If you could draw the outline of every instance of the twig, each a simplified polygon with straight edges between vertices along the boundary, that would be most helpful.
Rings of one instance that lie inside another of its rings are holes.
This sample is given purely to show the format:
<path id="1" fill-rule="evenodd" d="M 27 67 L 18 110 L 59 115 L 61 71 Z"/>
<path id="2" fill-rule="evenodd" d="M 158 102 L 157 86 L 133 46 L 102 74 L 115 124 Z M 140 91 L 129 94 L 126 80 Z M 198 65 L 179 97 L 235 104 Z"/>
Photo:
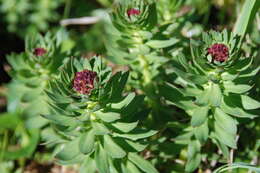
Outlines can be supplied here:
<path id="1" fill-rule="evenodd" d="M 94 24 L 100 21 L 100 18 L 98 17 L 82 17 L 80 18 L 74 18 L 61 20 L 60 23 L 62 26 L 75 25 L 87 25 Z"/>
<path id="2" fill-rule="evenodd" d="M 182 164 L 180 165 L 185 165 L 185 162 L 184 161 L 179 159 L 175 159 L 175 161 L 174 159 L 175 163 Z"/>

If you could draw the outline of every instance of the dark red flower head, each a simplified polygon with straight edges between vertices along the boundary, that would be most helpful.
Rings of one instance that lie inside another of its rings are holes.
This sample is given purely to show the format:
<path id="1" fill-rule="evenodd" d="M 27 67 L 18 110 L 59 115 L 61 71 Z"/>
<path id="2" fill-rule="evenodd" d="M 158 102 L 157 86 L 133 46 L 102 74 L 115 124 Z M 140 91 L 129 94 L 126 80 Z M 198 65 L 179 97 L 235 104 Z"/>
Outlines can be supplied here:
<path id="1" fill-rule="evenodd" d="M 224 62 L 228 59 L 229 55 L 229 49 L 225 44 L 221 44 L 218 43 L 214 44 L 209 48 L 208 49 L 208 54 L 210 54 L 214 60 L 220 62 Z"/>
<path id="2" fill-rule="evenodd" d="M 133 15 L 139 15 L 140 14 L 140 10 L 133 8 L 129 9 L 127 11 L 128 18 L 129 17 Z"/>
<path id="3" fill-rule="evenodd" d="M 48 52 L 43 48 L 35 48 L 33 54 L 36 56 L 42 56 L 46 53 Z"/>
<path id="4" fill-rule="evenodd" d="M 91 90 L 94 89 L 94 82 L 97 75 L 97 73 L 89 70 L 84 70 L 80 72 L 77 72 L 74 78 L 73 85 L 73 89 L 82 94 L 90 94 Z"/>

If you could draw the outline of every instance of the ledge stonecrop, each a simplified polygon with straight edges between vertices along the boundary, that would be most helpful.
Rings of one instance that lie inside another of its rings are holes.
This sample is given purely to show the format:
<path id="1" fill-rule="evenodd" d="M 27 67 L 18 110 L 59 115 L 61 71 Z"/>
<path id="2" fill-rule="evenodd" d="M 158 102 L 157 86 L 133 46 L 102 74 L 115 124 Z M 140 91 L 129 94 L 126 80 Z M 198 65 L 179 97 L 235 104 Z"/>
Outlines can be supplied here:
<path id="1" fill-rule="evenodd" d="M 38 34 L 32 35 L 26 38 L 25 48 L 25 52 L 18 54 L 12 54 L 7 57 L 8 62 L 11 66 L 11 69 L 9 73 L 12 76 L 13 80 L 8 86 L 10 91 L 8 98 L 9 105 L 8 110 L 11 112 L 15 112 L 19 109 L 22 109 L 22 112 L 25 112 L 25 116 L 32 117 L 36 118 L 40 113 L 46 113 L 47 109 L 47 106 L 45 106 L 45 96 L 43 90 L 46 89 L 48 81 L 56 77 L 58 73 L 57 68 L 62 65 L 62 61 L 66 58 L 66 53 L 60 53 L 60 49 L 62 40 L 58 39 L 57 36 L 62 36 L 63 32 L 59 31 L 55 35 L 48 33 L 44 36 Z"/>
<path id="2" fill-rule="evenodd" d="M 13 80 L 7 85 L 8 90 L 7 97 L 8 105 L 7 110 L 10 115 L 12 124 L 12 129 L 6 128 L 6 133 L 12 134 L 5 139 L 6 147 L 3 149 L 1 144 L 0 151 L 3 154 L 1 158 L 12 160 L 26 158 L 30 158 L 34 153 L 40 139 L 40 130 L 48 127 L 47 123 L 48 121 L 40 116 L 40 114 L 48 114 L 48 106 L 46 102 L 46 96 L 43 91 L 47 88 L 48 81 L 56 77 L 57 73 L 57 69 L 62 63 L 65 54 L 61 54 L 59 51 L 62 39 L 57 39 L 57 35 L 64 36 L 59 32 L 55 35 L 49 33 L 44 36 L 38 34 L 27 37 L 25 44 L 26 49 L 25 52 L 18 54 L 12 54 L 7 57 L 7 59 L 11 67 L 9 73 Z"/>
<path id="3" fill-rule="evenodd" d="M 140 29 L 145 30 L 152 29 L 155 25 L 157 20 L 153 21 L 153 19 L 156 19 L 156 15 L 155 3 L 148 2 L 147 0 L 142 1 L 138 0 L 132 0 L 134 1 L 126 0 L 122 1 L 117 4 L 113 14 L 112 15 L 113 21 L 112 21 L 116 27 L 122 27 L 126 29 L 130 32 L 134 29 Z"/>
<path id="4" fill-rule="evenodd" d="M 111 18 L 113 26 L 113 30 L 107 30 L 109 38 L 106 45 L 108 51 L 109 57 L 113 57 L 114 62 L 118 64 L 122 64 L 130 66 L 132 71 L 131 76 L 132 82 L 137 83 L 135 87 L 143 88 L 151 84 L 153 79 L 157 77 L 159 73 L 159 69 L 163 64 L 167 62 L 166 53 L 164 50 L 171 47 L 179 41 L 174 38 L 166 38 L 163 34 L 164 29 L 159 30 L 157 24 L 157 14 L 155 2 L 146 0 L 142 1 L 138 0 L 131 1 L 127 0 L 117 3 L 113 13 L 111 14 Z"/>
<path id="5" fill-rule="evenodd" d="M 186 166 L 186 171 L 193 171 L 200 163 L 202 157 L 201 152 L 201 147 L 207 143 L 209 139 L 219 147 L 226 158 L 229 158 L 229 148 L 237 149 L 237 144 L 238 126 L 243 118 L 248 118 L 252 119 L 258 115 L 254 110 L 260 108 L 260 103 L 248 96 L 248 92 L 253 86 L 252 82 L 253 78 L 258 72 L 260 68 L 254 69 L 251 65 L 254 57 L 243 57 L 240 48 L 240 39 L 232 34 L 229 34 L 226 30 L 221 33 L 213 31 L 204 34 L 201 46 L 196 43 L 196 49 L 191 42 L 191 53 L 192 59 L 190 60 L 183 55 L 177 57 L 178 61 L 169 75 L 173 72 L 179 76 L 175 81 L 174 85 L 170 84 L 166 84 L 160 88 L 160 94 L 164 96 L 169 103 L 181 108 L 187 112 L 191 117 L 191 124 L 193 128 L 187 129 L 188 133 L 184 143 L 188 145 L 188 152 L 192 151 L 188 156 L 188 162 Z M 178 85 L 179 87 L 173 86 Z"/>
<path id="6" fill-rule="evenodd" d="M 43 116 L 51 122 L 56 132 L 60 135 L 58 139 L 49 142 L 61 141 L 56 148 L 57 152 L 56 157 L 62 164 L 81 163 L 81 172 L 94 172 L 98 170 L 101 173 L 107 173 L 107 170 L 114 170 L 117 172 L 125 172 L 121 169 L 134 169 L 148 173 L 156 173 L 157 171 L 146 161 L 136 154 L 145 149 L 148 143 L 146 139 L 157 132 L 152 130 L 147 130 L 138 125 L 138 109 L 143 100 L 143 96 L 136 96 L 133 92 L 126 95 L 123 93 L 128 77 L 128 72 L 119 72 L 112 76 L 110 68 L 104 66 L 100 57 L 94 57 L 90 60 L 82 58 L 80 59 L 73 58 L 68 61 L 62 69 L 60 77 L 50 83 L 50 89 L 45 92 L 49 97 L 49 104 L 51 108 L 51 113 Z M 142 170 L 142 163 L 148 164 L 148 170 Z"/>

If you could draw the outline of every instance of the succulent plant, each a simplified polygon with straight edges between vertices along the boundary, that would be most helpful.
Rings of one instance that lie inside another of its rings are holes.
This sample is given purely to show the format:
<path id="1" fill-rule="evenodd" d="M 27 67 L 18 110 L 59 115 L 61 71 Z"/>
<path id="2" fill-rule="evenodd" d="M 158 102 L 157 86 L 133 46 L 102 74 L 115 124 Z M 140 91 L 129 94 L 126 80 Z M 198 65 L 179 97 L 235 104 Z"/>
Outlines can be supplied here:
<path id="1" fill-rule="evenodd" d="M 229 156 L 229 148 L 237 148 L 238 125 L 243 122 L 244 118 L 254 119 L 257 115 L 256 109 L 260 108 L 260 103 L 248 96 L 248 93 L 253 86 L 252 79 L 258 72 L 260 68 L 252 68 L 253 57 L 244 57 L 241 51 L 241 42 L 239 37 L 224 31 L 220 33 L 213 31 L 203 34 L 202 42 L 199 45 L 191 43 L 191 59 L 184 56 L 178 56 L 177 61 L 172 70 L 167 73 L 171 76 L 174 72 L 178 77 L 173 84 L 168 83 L 160 87 L 160 92 L 170 104 L 173 104 L 185 110 L 191 117 L 191 124 L 192 128 L 187 129 L 188 132 L 186 138 L 188 146 L 188 162 L 186 166 L 186 171 L 193 171 L 200 164 L 201 156 L 201 148 L 209 139 L 219 147 L 227 160 Z"/>
<path id="2" fill-rule="evenodd" d="M 44 98 L 45 98 L 43 90 L 47 88 L 48 81 L 56 77 L 58 73 L 57 69 L 61 66 L 63 61 L 67 56 L 67 52 L 61 53 L 60 49 L 62 45 L 62 41 L 59 37 L 64 36 L 64 40 L 66 33 L 61 30 L 54 35 L 49 33 L 44 36 L 38 34 L 27 37 L 25 46 L 26 44 L 25 52 L 18 54 L 12 54 L 7 57 L 7 59 L 12 68 L 9 73 L 12 77 L 14 81 L 9 84 L 10 93 L 13 93 L 8 96 L 9 100 L 9 108 L 8 108 L 10 112 L 15 112 L 17 108 L 21 108 L 28 116 L 36 114 L 41 111 L 46 112 L 47 110 L 46 106 L 43 106 L 45 101 Z M 36 106 L 40 109 L 37 110 L 31 108 Z M 35 112 L 31 112 L 34 110 Z M 12 94 L 16 93 L 15 95 Z"/>
<path id="3" fill-rule="evenodd" d="M 54 34 L 34 35 L 32 31 L 37 28 L 44 31 L 48 21 L 55 21 L 55 15 L 46 15 L 50 9 L 56 9 L 64 0 L 48 3 L 51 0 L 26 0 L 0 0 L 0 12 L 8 12 L 10 19 L 4 19 L 10 30 L 14 31 L 21 24 L 21 30 L 16 34 L 23 35 L 25 30 L 30 32 L 30 37 L 26 38 L 25 52 L 11 55 L 7 58 L 11 68 L 7 68 L 12 80 L 7 86 L 7 90 L 0 89 L 0 96 L 5 93 L 8 100 L 7 113 L 0 113 L 0 171 L 21 172 L 27 165 L 28 161 L 37 162 L 44 160 L 47 152 L 48 161 L 55 161 L 59 164 L 72 166 L 81 173 L 159 173 L 206 172 L 216 169 L 215 173 L 235 168 L 245 168 L 256 172 L 260 169 L 254 167 L 259 159 L 259 107 L 259 69 L 259 53 L 257 20 L 253 26 L 251 22 L 260 5 L 258 0 L 246 0 L 231 34 L 226 30 L 219 32 L 212 31 L 202 34 L 202 30 L 212 25 L 212 17 L 224 27 L 233 25 L 233 16 L 230 24 L 225 22 L 225 9 L 217 9 L 217 16 L 212 2 L 203 0 L 99 0 L 84 7 L 85 0 L 74 2 L 67 0 L 64 8 L 64 18 L 70 17 L 70 8 L 81 7 L 71 12 L 71 16 L 92 15 L 85 18 L 62 20 L 61 24 L 92 23 L 89 19 L 94 19 L 95 26 L 88 28 L 84 35 L 77 38 L 74 27 L 69 29 L 74 40 L 69 39 L 67 32 L 63 29 Z M 111 9 L 95 9 L 98 3 Z M 31 26 L 22 28 L 29 21 L 33 21 Z M 103 55 L 90 58 L 96 52 Z M 34 14 L 24 21 L 27 13 Z M 44 146 L 37 147 L 40 141 L 44 141 Z M 255 27 L 248 33 L 250 25 Z M 107 51 L 104 51 L 104 40 Z M 111 12 L 109 19 L 107 11 Z"/>
<path id="4" fill-rule="evenodd" d="M 60 31 L 55 34 L 56 35 L 48 33 L 44 37 L 39 34 L 27 37 L 26 44 L 26 48 L 25 52 L 18 54 L 11 54 L 6 58 L 11 66 L 9 73 L 13 80 L 7 85 L 8 92 L 7 97 L 8 104 L 7 108 L 8 112 L 6 115 L 1 116 L 1 125 L 6 124 L 5 138 L 4 139 L 6 146 L 1 145 L 0 150 L 4 159 L 11 160 L 29 158 L 33 155 L 36 148 L 40 140 L 40 130 L 47 126 L 48 121 L 40 116 L 40 114 L 47 114 L 49 111 L 44 91 L 48 86 L 48 82 L 57 76 L 58 73 L 57 68 L 62 65 L 62 61 L 66 58 L 66 52 L 62 53 L 60 51 L 62 41 L 61 37 L 65 39 L 66 32 Z"/>
<path id="5" fill-rule="evenodd" d="M 111 16 L 113 26 L 106 30 L 110 36 L 106 44 L 109 56 L 110 59 L 117 64 L 122 64 L 127 65 L 132 69 L 131 78 L 133 83 L 138 79 L 142 83 L 136 84 L 136 88 L 142 88 L 151 83 L 156 77 L 159 73 L 159 69 L 163 64 L 167 62 L 165 55 L 164 49 L 171 47 L 177 43 L 179 39 L 173 38 L 167 38 L 162 35 L 163 31 L 164 30 L 158 31 L 157 22 L 157 15 L 156 6 L 153 1 L 142 1 L 139 0 L 131 1 L 128 0 L 117 3 Z"/>
<path id="6" fill-rule="evenodd" d="M 138 124 L 138 105 L 141 105 L 144 97 L 138 96 L 134 93 L 124 94 L 124 87 L 127 81 L 129 72 L 119 72 L 112 76 L 111 69 L 104 65 L 100 57 L 94 57 L 89 60 L 82 58 L 71 58 L 64 66 L 59 77 L 50 83 L 50 89 L 45 92 L 49 97 L 49 103 L 51 110 L 50 114 L 42 115 L 51 122 L 54 129 L 60 135 L 60 139 L 49 142 L 57 143 L 56 151 L 56 157 L 61 164 L 77 163 L 81 163 L 81 172 L 88 171 L 93 173 L 97 170 L 102 173 L 106 173 L 109 169 L 117 172 L 122 172 L 122 169 L 133 169 L 146 172 L 156 172 L 156 170 L 146 161 L 136 154 L 144 150 L 148 144 L 146 139 L 157 132 L 153 130 L 147 130 Z M 149 166 L 143 168 L 142 163 Z"/>

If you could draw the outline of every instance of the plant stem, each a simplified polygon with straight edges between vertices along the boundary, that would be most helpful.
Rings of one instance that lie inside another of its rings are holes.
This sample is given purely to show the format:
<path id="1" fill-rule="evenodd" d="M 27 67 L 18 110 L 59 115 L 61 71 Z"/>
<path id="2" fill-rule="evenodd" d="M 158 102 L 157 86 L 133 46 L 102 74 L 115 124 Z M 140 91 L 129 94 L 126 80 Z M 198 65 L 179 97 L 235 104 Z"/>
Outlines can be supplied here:
<path id="1" fill-rule="evenodd" d="M 0 149 L 1 149 L 0 158 L 0 162 L 3 161 L 4 157 L 3 159 L 4 155 L 4 153 L 8 143 L 8 130 L 5 130 L 4 133 L 3 141 L 2 145 Z"/>
<path id="2" fill-rule="evenodd" d="M 66 0 L 66 2 L 63 16 L 64 19 L 69 17 L 70 10 L 71 8 L 72 0 Z"/>

